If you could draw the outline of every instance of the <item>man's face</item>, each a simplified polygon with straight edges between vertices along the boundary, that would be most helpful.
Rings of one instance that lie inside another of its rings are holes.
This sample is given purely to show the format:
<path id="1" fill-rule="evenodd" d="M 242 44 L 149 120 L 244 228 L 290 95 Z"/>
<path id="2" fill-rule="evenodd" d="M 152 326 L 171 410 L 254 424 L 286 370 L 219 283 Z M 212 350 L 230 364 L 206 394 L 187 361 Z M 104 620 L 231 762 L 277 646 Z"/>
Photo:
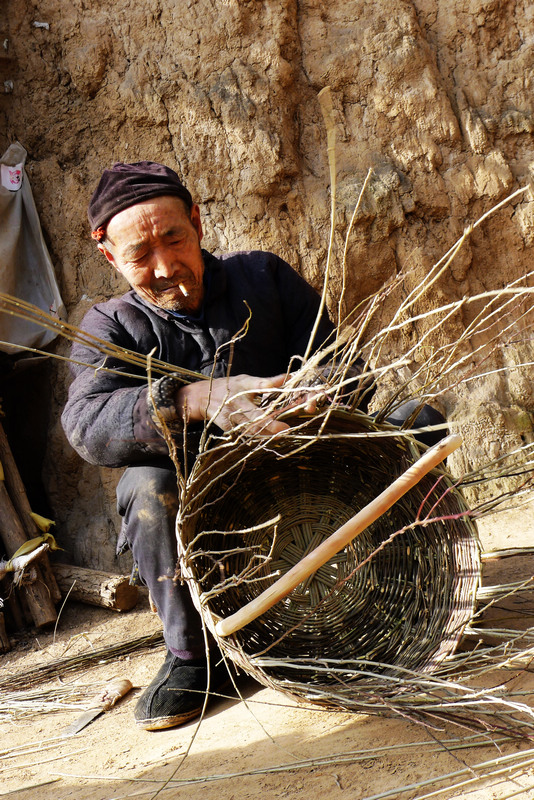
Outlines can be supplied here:
<path id="1" fill-rule="evenodd" d="M 180 198 L 168 195 L 153 198 L 125 209 L 114 216 L 108 223 L 105 242 L 99 244 L 99 248 L 110 262 L 124 277 L 136 293 L 145 300 L 163 309 L 192 313 L 200 309 L 204 296 L 203 281 L 204 266 L 200 246 L 202 230 L 198 206 L 193 206 L 190 216 L 186 206 Z"/>

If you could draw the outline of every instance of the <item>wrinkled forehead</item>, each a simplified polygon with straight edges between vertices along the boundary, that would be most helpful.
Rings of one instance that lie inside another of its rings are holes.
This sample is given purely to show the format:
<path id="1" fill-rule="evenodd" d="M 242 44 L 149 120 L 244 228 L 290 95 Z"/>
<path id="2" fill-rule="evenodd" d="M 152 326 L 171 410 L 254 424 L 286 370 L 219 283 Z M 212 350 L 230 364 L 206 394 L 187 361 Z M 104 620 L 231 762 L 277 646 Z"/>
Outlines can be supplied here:
<path id="1" fill-rule="evenodd" d="M 137 243 L 149 241 L 155 237 L 167 236 L 185 231 L 192 227 L 190 213 L 185 203 L 179 198 L 172 196 L 162 196 L 138 203 L 123 210 L 114 216 L 109 222 L 107 228 L 107 237 L 113 245 L 122 247 L 134 245 Z"/>

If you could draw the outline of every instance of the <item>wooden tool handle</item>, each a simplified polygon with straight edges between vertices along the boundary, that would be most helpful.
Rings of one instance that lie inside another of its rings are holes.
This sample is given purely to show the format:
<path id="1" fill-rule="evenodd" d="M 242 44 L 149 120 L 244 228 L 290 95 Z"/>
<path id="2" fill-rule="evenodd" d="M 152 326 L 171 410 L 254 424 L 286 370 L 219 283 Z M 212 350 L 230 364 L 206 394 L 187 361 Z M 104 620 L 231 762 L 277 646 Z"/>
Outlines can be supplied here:
<path id="1" fill-rule="evenodd" d="M 101 694 L 99 694 L 91 708 L 100 708 L 105 711 L 112 707 L 119 699 L 127 694 L 133 687 L 132 683 L 127 679 L 115 679 L 105 686 Z"/>
<path id="2" fill-rule="evenodd" d="M 219 636 L 225 637 L 239 630 L 262 614 L 286 596 L 303 581 L 311 575 L 384 513 L 447 456 L 459 447 L 462 442 L 461 436 L 453 433 L 428 450 L 407 470 L 376 498 L 362 509 L 335 532 L 263 592 L 232 615 L 217 622 L 215 630 Z"/>

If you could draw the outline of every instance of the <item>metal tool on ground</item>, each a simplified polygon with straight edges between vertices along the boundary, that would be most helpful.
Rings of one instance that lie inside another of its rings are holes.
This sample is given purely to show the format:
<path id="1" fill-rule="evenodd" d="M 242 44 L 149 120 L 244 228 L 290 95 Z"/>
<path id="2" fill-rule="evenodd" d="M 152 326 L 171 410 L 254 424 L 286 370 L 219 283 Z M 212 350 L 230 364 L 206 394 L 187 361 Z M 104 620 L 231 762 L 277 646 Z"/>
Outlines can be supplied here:
<path id="1" fill-rule="evenodd" d="M 95 699 L 94 704 L 63 732 L 62 736 L 65 737 L 76 735 L 99 716 L 116 704 L 117 701 L 128 693 L 133 687 L 132 683 L 127 679 L 115 679 L 106 685 L 103 690 Z"/>

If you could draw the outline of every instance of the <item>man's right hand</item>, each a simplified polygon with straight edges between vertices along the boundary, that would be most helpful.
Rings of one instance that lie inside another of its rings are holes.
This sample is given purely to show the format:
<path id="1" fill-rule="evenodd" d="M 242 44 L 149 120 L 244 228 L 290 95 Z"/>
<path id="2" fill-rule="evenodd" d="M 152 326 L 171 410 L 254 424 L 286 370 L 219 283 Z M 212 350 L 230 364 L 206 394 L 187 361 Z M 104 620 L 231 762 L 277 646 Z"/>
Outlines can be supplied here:
<path id="1" fill-rule="evenodd" d="M 192 383 L 180 388 L 176 396 L 176 405 L 183 419 L 193 422 L 210 420 L 224 431 L 236 429 L 248 434 L 272 435 L 288 429 L 289 425 L 276 419 L 259 406 L 264 394 L 281 387 L 287 376 L 281 375 L 271 378 L 260 378 L 248 375 L 239 375 L 232 377 L 226 377 Z"/>

